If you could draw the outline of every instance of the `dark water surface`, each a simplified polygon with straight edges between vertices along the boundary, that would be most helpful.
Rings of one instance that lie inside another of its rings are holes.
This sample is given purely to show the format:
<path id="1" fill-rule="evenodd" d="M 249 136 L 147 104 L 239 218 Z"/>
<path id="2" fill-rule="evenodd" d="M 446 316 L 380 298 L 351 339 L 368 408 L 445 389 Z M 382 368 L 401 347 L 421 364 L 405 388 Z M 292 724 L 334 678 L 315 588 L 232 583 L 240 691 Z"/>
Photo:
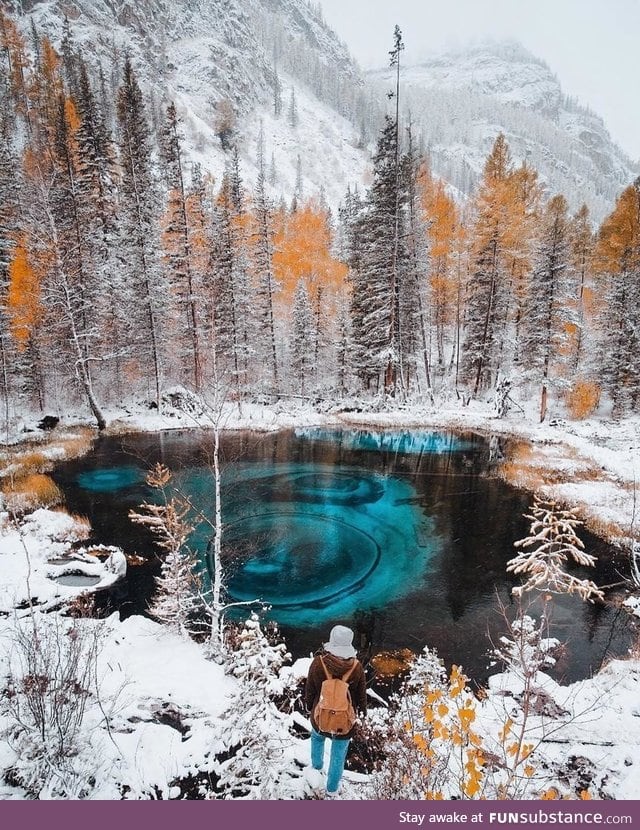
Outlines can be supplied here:
<path id="1" fill-rule="evenodd" d="M 228 592 L 232 601 L 260 599 L 272 607 L 266 619 L 276 620 L 294 657 L 307 656 L 325 640 L 332 625 L 338 622 L 354 627 L 363 656 L 385 650 L 435 648 L 448 665 L 455 662 L 480 683 L 490 674 L 487 651 L 505 629 L 498 610 L 498 597 L 512 613 L 511 588 L 521 580 L 505 573 L 506 561 L 514 555 L 513 542 L 527 535 L 530 497 L 491 476 L 493 460 L 505 448 L 474 435 L 420 432 L 329 431 L 316 429 L 262 434 L 228 432 L 222 440 L 224 545 Z M 210 460 L 211 436 L 201 430 L 100 439 L 90 455 L 59 467 L 53 476 L 64 492 L 69 510 L 89 516 L 96 540 L 143 556 L 147 564 L 130 568 L 126 581 L 110 599 L 124 615 L 145 612 L 160 563 L 147 530 L 128 521 L 128 511 L 154 496 L 145 483 L 146 471 L 159 460 L 175 471 L 175 484 L 207 515 L 213 516 L 213 483 Z M 553 635 L 567 644 L 552 675 L 571 682 L 595 672 L 606 657 L 625 653 L 632 637 L 628 617 L 615 609 L 567 597 L 553 600 Z M 599 556 L 598 566 L 587 574 L 601 586 L 619 582 L 623 566 L 613 550 L 585 532 L 580 534 L 589 551 Z M 204 523 L 191 539 L 205 561 L 211 531 Z"/>

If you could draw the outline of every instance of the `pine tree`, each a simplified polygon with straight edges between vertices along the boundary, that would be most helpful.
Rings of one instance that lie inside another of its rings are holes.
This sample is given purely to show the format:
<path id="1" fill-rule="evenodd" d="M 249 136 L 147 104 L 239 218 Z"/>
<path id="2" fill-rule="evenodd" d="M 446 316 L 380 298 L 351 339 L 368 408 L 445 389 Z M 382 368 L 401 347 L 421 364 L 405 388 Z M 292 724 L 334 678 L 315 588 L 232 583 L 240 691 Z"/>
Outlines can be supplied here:
<path id="1" fill-rule="evenodd" d="M 301 279 L 295 291 L 292 313 L 291 358 L 292 371 L 295 387 L 304 395 L 315 364 L 315 344 L 313 312 L 305 281 Z"/>
<path id="2" fill-rule="evenodd" d="M 57 310 L 56 318 L 61 328 L 60 341 L 64 337 L 71 345 L 70 360 L 100 429 L 106 426 L 94 389 L 93 366 L 98 358 L 94 346 L 98 336 L 96 315 L 98 286 L 95 252 L 91 236 L 93 207 L 90 199 L 84 198 L 79 182 L 79 152 L 77 137 L 80 122 L 73 100 L 60 95 L 54 135 L 54 184 L 48 195 L 42 186 L 40 192 L 48 204 L 43 205 L 49 219 L 50 240 L 55 259 L 55 266 L 47 286 L 49 311 L 54 305 Z"/>
<path id="3" fill-rule="evenodd" d="M 291 711 L 283 711 L 273 701 L 293 696 L 292 680 L 283 679 L 281 669 L 291 659 L 283 643 L 271 644 L 261 629 L 257 615 L 253 614 L 243 625 L 233 649 L 229 653 L 226 671 L 238 680 L 238 684 L 224 718 L 221 739 L 226 749 L 226 759 L 217 762 L 213 768 L 219 779 L 218 786 L 224 797 L 242 798 L 250 800 L 267 800 L 292 798 L 301 772 L 287 750 L 291 742 L 290 732 L 293 722 Z"/>
<path id="4" fill-rule="evenodd" d="M 600 229 L 596 253 L 598 270 L 606 279 L 606 302 L 603 321 L 604 341 L 601 351 L 601 367 L 606 385 L 614 404 L 614 411 L 618 415 L 637 408 L 640 402 L 640 177 L 633 184 L 625 189 L 618 199 L 614 210 L 605 220 Z"/>
<path id="5" fill-rule="evenodd" d="M 527 373 L 541 385 L 540 421 L 544 421 L 546 415 L 548 386 L 553 379 L 554 368 L 557 375 L 562 362 L 568 363 L 569 349 L 567 343 L 568 324 L 573 319 L 569 304 L 570 290 L 568 269 L 569 261 L 569 249 L 567 203 L 563 196 L 555 196 L 548 203 L 542 221 L 542 231 L 531 280 L 524 323 L 523 348 L 527 358 Z"/>
<path id="6" fill-rule="evenodd" d="M 292 129 L 296 129 L 299 122 L 298 109 L 296 99 L 295 90 L 292 86 L 291 90 L 287 114 L 287 118 L 289 125 Z"/>
<path id="7" fill-rule="evenodd" d="M 216 217 L 212 256 L 212 267 L 213 275 L 211 299 L 219 369 L 229 368 L 234 381 L 239 399 L 245 394 L 249 376 L 249 362 L 254 352 L 253 321 L 251 312 L 246 233 L 248 218 L 246 212 L 237 156 L 234 152 L 233 159 L 224 175 L 216 209 Z"/>
<path id="8" fill-rule="evenodd" d="M 274 115 L 277 119 L 281 117 L 283 105 L 282 96 L 282 87 L 276 66 L 274 62 L 273 75 L 273 103 Z"/>
<path id="9" fill-rule="evenodd" d="M 162 150 L 167 170 L 168 198 L 162 239 L 168 274 L 167 282 L 175 305 L 177 318 L 172 336 L 175 354 L 179 361 L 179 375 L 192 374 L 194 390 L 200 391 L 202 384 L 202 358 L 200 340 L 200 320 L 199 299 L 201 292 L 196 280 L 197 275 L 194 266 L 194 254 L 192 250 L 192 232 L 187 204 L 188 195 L 185 180 L 182 144 L 183 140 L 174 103 L 168 106 L 163 132 Z"/>
<path id="10" fill-rule="evenodd" d="M 400 284 L 402 264 L 407 261 L 403 243 L 407 236 L 402 226 L 403 216 L 397 214 L 403 206 L 405 193 L 397 193 L 401 183 L 396 170 L 396 147 L 397 131 L 395 122 L 387 116 L 374 159 L 374 180 L 369 192 L 364 210 L 356 217 L 353 233 L 359 237 L 357 255 L 352 258 L 351 281 L 353 288 L 353 334 L 357 372 L 367 389 L 373 384 L 391 396 L 398 390 L 398 370 L 401 365 L 399 334 L 401 329 L 400 310 Z"/>
<path id="11" fill-rule="evenodd" d="M 254 213 L 255 217 L 254 250 L 254 266 L 256 274 L 259 322 L 265 349 L 265 358 L 270 370 L 274 391 L 278 392 L 279 380 L 274 310 L 277 287 L 273 266 L 273 243 L 272 210 L 266 191 L 263 133 L 261 129 L 258 145 L 258 175 L 256 183 Z"/>
<path id="12" fill-rule="evenodd" d="M 161 359 L 161 324 L 163 287 L 160 281 L 155 259 L 157 228 L 156 188 L 152 170 L 151 141 L 142 94 L 129 57 L 127 57 L 124 66 L 122 83 L 118 91 L 117 108 L 119 153 L 122 170 L 119 205 L 121 214 L 121 248 L 126 269 L 127 288 L 129 293 L 130 327 L 128 337 L 130 349 L 151 359 L 156 406 L 161 407 L 162 364 Z"/>
<path id="13" fill-rule="evenodd" d="M 60 44 L 60 51 L 62 59 L 62 66 L 67 89 L 72 96 L 76 99 L 79 87 L 79 56 L 69 21 L 66 15 L 63 22 L 62 37 Z"/>
<path id="14" fill-rule="evenodd" d="M 8 137 L 8 131 L 5 125 L 0 124 L 0 391 L 2 395 L 5 425 L 7 431 L 9 426 L 9 403 L 11 392 L 11 372 L 17 361 L 10 332 L 11 321 L 8 307 L 9 267 L 13 257 L 19 222 L 19 195 L 20 189 L 19 166 Z"/>
<path id="15" fill-rule="evenodd" d="M 414 144 L 412 128 L 410 124 L 407 130 L 408 140 L 407 152 L 402 161 L 407 210 L 406 229 L 407 237 L 405 242 L 407 259 L 404 269 L 400 306 L 401 328 L 400 346 L 403 357 L 402 366 L 404 376 L 403 387 L 409 390 L 414 379 L 420 389 L 420 373 L 418 367 L 418 353 L 421 352 L 427 394 L 432 395 L 432 388 L 428 343 L 430 336 L 426 307 L 428 295 L 428 275 L 430 260 L 428 247 L 427 230 L 419 204 L 418 183 L 421 163 Z"/>

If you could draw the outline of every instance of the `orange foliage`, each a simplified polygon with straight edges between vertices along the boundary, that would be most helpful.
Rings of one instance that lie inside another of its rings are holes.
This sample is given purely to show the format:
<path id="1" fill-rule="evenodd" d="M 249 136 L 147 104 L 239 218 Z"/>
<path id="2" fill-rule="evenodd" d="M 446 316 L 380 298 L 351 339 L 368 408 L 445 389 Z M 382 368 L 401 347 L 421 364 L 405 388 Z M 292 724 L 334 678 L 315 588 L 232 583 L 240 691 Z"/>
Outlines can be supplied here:
<path id="1" fill-rule="evenodd" d="M 281 287 L 285 301 L 291 303 L 298 282 L 302 279 L 306 280 L 312 291 L 316 295 L 319 288 L 335 293 L 343 289 L 347 272 L 347 266 L 331 255 L 332 235 L 326 212 L 313 201 L 309 201 L 291 215 L 278 214 L 275 227 L 273 264 L 275 276 Z"/>
<path id="2" fill-rule="evenodd" d="M 567 404 L 571 417 L 575 420 L 580 420 L 589 417 L 595 410 L 599 404 L 601 391 L 599 385 L 594 382 L 578 379 L 574 384 L 567 398 Z"/>
<path id="3" fill-rule="evenodd" d="M 604 273 L 617 274 L 640 268 L 640 190 L 633 185 L 629 185 L 622 193 L 618 199 L 613 212 L 606 218 L 601 227 L 596 250 L 596 264 L 599 270 Z"/>
<path id="4" fill-rule="evenodd" d="M 15 23 L 5 16 L 0 9 L 0 46 L 6 54 L 9 76 L 9 81 L 11 92 L 16 102 L 18 112 L 25 116 L 27 109 L 26 101 L 25 72 L 29 66 L 29 61 L 26 50 L 24 40 Z"/>
<path id="5" fill-rule="evenodd" d="M 41 317 L 40 294 L 40 285 L 36 273 L 31 263 L 23 241 L 20 241 L 15 247 L 9 269 L 9 284 L 7 300 L 7 305 L 11 322 L 11 332 L 19 349 L 23 350 L 26 346 L 33 331 Z"/>
<path id="6" fill-rule="evenodd" d="M 426 224 L 431 259 L 430 282 L 434 321 L 436 325 L 438 346 L 440 351 L 444 327 L 454 319 L 459 292 L 459 259 L 464 235 L 458 209 L 455 202 L 447 192 L 445 184 L 442 180 L 433 178 L 429 170 L 423 166 L 419 174 L 418 187 L 423 215 Z"/>
<path id="7" fill-rule="evenodd" d="M 2 491 L 11 510 L 20 513 L 26 512 L 41 507 L 51 507 L 61 503 L 63 499 L 63 495 L 53 480 L 47 475 L 36 473 L 27 475 L 18 479 L 13 479 L 3 482 Z"/>

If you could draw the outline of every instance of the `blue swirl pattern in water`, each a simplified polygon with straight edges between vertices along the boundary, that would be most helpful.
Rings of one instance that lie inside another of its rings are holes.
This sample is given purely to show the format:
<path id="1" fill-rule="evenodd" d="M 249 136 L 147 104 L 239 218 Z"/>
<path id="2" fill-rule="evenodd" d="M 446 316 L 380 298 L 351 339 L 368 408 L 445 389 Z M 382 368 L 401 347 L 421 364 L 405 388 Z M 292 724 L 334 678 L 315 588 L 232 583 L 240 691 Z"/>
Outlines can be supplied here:
<path id="1" fill-rule="evenodd" d="M 140 469 L 133 466 L 121 466 L 110 468 L 100 468 L 83 472 L 77 476 L 77 482 L 83 489 L 95 492 L 116 492 L 139 484 L 145 480 L 145 473 Z"/>
<path id="2" fill-rule="evenodd" d="M 316 464 L 253 464 L 230 467 L 223 481 L 223 505 L 224 517 L 223 560 L 227 572 L 226 587 L 231 601 L 259 600 L 271 606 L 270 616 L 279 622 L 299 627 L 315 626 L 323 620 L 349 616 L 356 610 L 379 608 L 423 586 L 429 562 L 439 544 L 430 522 L 415 502 L 416 490 L 402 479 L 378 475 L 362 469 Z M 211 516 L 213 484 L 208 470 L 191 470 L 180 475 L 180 487 L 190 494 L 197 507 Z M 201 525 L 191 540 L 200 553 L 205 553 L 211 532 Z"/>

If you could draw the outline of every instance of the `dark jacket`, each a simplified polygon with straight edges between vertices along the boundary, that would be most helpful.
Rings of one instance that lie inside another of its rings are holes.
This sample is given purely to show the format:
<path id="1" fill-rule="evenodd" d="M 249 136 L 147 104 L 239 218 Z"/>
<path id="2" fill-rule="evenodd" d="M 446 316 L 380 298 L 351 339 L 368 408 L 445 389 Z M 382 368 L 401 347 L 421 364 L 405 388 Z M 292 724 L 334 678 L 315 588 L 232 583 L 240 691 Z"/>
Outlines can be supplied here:
<path id="1" fill-rule="evenodd" d="M 344 659 L 325 651 L 322 651 L 315 656 L 310 666 L 305 685 L 305 703 L 313 728 L 318 731 L 313 712 L 319 700 L 322 683 L 327 678 L 319 657 L 322 656 L 325 666 L 332 677 L 341 678 L 351 667 L 355 661 L 356 665 L 348 680 L 352 702 L 357 714 L 364 717 L 367 711 L 366 680 L 364 669 L 359 661 L 355 658 Z M 339 740 L 352 738 L 353 728 L 349 733 L 339 736 L 332 736 Z"/>

